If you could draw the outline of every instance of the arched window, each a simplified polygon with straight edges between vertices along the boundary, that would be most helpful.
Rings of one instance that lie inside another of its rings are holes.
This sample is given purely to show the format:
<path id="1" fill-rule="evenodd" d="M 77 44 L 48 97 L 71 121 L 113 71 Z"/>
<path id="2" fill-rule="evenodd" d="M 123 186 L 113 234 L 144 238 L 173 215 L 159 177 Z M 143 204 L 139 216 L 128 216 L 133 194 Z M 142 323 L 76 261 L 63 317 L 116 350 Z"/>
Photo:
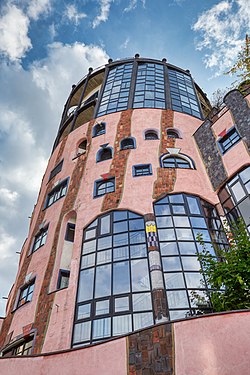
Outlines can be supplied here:
<path id="1" fill-rule="evenodd" d="M 149 130 L 145 132 L 145 140 L 157 140 L 159 139 L 158 136 L 157 132 L 153 130 Z"/>
<path id="2" fill-rule="evenodd" d="M 167 129 L 167 137 L 170 138 L 180 138 L 178 131 L 173 129 Z"/>
<path id="3" fill-rule="evenodd" d="M 78 146 L 77 155 L 80 155 L 86 152 L 87 145 L 87 141 L 86 139 L 82 141 Z"/>
<path id="4" fill-rule="evenodd" d="M 110 193 L 115 191 L 115 178 L 110 178 L 108 179 L 95 181 L 95 185 L 94 196 L 97 197 Z"/>
<path id="5" fill-rule="evenodd" d="M 100 149 L 97 154 L 96 158 L 96 162 L 99 162 L 104 161 L 110 159 L 112 159 L 112 148 L 108 147 L 106 147 L 101 149 Z"/>
<path id="6" fill-rule="evenodd" d="M 179 154 L 175 155 L 171 154 L 166 154 L 168 155 L 164 155 L 161 159 L 161 166 L 164 168 L 177 168 L 190 169 L 194 169 L 194 164 L 190 158 L 185 155 L 181 155 Z"/>
<path id="7" fill-rule="evenodd" d="M 106 124 L 103 122 L 99 123 L 97 123 L 93 128 L 92 133 L 92 137 L 100 136 L 101 135 L 106 133 Z"/>
<path id="8" fill-rule="evenodd" d="M 135 139 L 132 137 L 129 137 L 125 138 L 121 141 L 120 148 L 122 150 L 130 149 L 134 149 L 135 147 Z"/>

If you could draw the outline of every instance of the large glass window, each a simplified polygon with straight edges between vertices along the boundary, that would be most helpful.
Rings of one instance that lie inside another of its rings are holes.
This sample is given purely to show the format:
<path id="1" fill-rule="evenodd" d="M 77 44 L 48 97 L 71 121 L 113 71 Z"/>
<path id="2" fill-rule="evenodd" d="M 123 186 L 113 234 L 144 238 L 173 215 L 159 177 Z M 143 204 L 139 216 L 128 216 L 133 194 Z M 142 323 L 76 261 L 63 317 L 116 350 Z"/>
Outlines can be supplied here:
<path id="1" fill-rule="evenodd" d="M 54 187 L 48 195 L 46 199 L 45 206 L 45 208 L 50 206 L 54 203 L 61 198 L 66 195 L 68 183 L 68 179 L 66 179 Z"/>
<path id="2" fill-rule="evenodd" d="M 141 108 L 145 107 L 154 108 L 165 108 L 165 96 L 164 73 L 164 66 L 160 64 L 148 63 L 138 64 L 138 66 L 135 89 L 134 95 L 133 108 Z"/>
<path id="3" fill-rule="evenodd" d="M 242 217 L 250 233 L 250 171 L 250 167 L 247 167 L 227 182 L 225 186 L 220 190 L 219 197 L 224 210 L 227 217 L 230 222 L 235 221 L 240 217 Z"/>
<path id="4" fill-rule="evenodd" d="M 139 215 L 129 211 L 114 211 L 98 218 L 84 230 L 84 235 L 77 301 L 75 325 L 73 339 L 73 346 L 86 345 L 111 337 L 123 334 L 154 324 L 152 308 L 151 287 L 150 282 L 144 219 Z"/>
<path id="5" fill-rule="evenodd" d="M 197 235 L 201 234 L 207 250 L 215 257 L 215 254 L 212 243 L 216 242 L 218 246 L 224 247 L 227 243 L 220 220 L 214 207 L 196 197 L 183 194 L 174 194 L 165 197 L 154 204 L 154 208 L 156 219 L 165 284 L 167 298 L 169 310 L 170 319 L 183 318 L 193 314 L 197 308 L 198 300 L 195 296 L 203 294 L 209 289 L 205 280 L 199 271 L 201 267 L 197 257 L 198 252 L 201 250 L 201 246 L 197 239 Z"/>
<path id="6" fill-rule="evenodd" d="M 169 68 L 168 73 L 170 85 L 170 93 L 171 97 L 172 109 L 176 111 L 187 113 L 200 118 L 201 116 L 197 98 L 193 85 L 192 80 L 190 76 L 185 74 Z"/>
<path id="7" fill-rule="evenodd" d="M 128 107 L 128 101 L 130 89 L 132 73 L 133 63 L 126 63 L 128 64 L 120 65 L 110 69 L 108 75 L 101 101 L 98 113 L 98 116 L 127 109 Z"/>

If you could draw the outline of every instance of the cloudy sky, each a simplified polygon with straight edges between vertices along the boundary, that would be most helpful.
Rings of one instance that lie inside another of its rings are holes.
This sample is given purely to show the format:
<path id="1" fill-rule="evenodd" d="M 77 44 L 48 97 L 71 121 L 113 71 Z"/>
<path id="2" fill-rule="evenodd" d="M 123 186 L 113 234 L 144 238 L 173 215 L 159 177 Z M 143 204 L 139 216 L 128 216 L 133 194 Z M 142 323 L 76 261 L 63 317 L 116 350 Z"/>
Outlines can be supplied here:
<path id="1" fill-rule="evenodd" d="M 190 70 L 195 80 L 209 96 L 218 88 L 228 87 L 234 78 L 222 75 L 234 62 L 250 23 L 250 13 L 249 0 L 77 0 L 0 0 L 0 107 L 1 111 L 0 124 L 0 316 L 4 315 L 5 301 L 1 298 L 6 296 L 14 280 L 20 251 L 28 231 L 29 219 L 35 203 L 42 176 L 49 157 L 60 119 L 62 109 L 72 85 L 80 80 L 86 73 L 90 66 L 94 68 L 105 64 L 110 56 L 114 59 L 133 56 L 138 52 L 142 57 L 165 58 L 171 63 Z"/>

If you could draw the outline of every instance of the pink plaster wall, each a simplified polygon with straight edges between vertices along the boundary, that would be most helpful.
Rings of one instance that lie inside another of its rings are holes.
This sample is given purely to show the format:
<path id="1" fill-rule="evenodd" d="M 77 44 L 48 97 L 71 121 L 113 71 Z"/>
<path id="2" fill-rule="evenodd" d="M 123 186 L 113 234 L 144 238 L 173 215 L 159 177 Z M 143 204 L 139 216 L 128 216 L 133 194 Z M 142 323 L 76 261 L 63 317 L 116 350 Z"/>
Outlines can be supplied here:
<path id="1" fill-rule="evenodd" d="M 58 373 L 61 375 L 119 375 L 127 375 L 126 337 L 89 348 L 85 348 L 62 353 L 48 355 L 48 356 L 10 358 L 4 358 L 0 359 L 0 374 L 17 375 L 15 374 L 24 375 L 30 374 L 39 375 L 54 375 Z"/>
<path id="2" fill-rule="evenodd" d="M 244 312 L 232 313 L 199 318 L 178 322 L 174 324 L 175 356 L 175 375 L 249 375 L 250 373 L 250 311 Z"/>

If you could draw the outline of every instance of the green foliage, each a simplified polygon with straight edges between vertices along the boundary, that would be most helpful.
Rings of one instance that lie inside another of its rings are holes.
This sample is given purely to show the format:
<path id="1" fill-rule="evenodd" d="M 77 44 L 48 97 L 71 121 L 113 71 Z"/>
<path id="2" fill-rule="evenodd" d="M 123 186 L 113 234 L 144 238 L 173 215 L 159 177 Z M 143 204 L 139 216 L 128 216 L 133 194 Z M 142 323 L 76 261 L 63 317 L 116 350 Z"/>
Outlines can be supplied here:
<path id="1" fill-rule="evenodd" d="M 225 74 L 237 74 L 237 77 L 241 80 L 239 81 L 244 81 L 250 79 L 250 39 L 248 35 L 246 35 L 245 41 L 244 45 L 238 55 L 237 60 L 233 66 L 229 71 L 225 72 Z"/>
<path id="2" fill-rule="evenodd" d="M 240 220 L 232 227 L 232 232 L 228 229 L 226 234 L 229 239 L 230 247 L 225 250 L 217 250 L 218 259 L 214 258 L 206 249 L 201 236 L 198 239 L 202 245 L 203 249 L 199 256 L 202 267 L 201 273 L 205 276 L 208 284 L 212 291 L 210 293 L 210 299 L 212 304 L 213 310 L 217 312 L 244 309 L 250 309 L 250 241 L 244 224 L 242 220 Z"/>

